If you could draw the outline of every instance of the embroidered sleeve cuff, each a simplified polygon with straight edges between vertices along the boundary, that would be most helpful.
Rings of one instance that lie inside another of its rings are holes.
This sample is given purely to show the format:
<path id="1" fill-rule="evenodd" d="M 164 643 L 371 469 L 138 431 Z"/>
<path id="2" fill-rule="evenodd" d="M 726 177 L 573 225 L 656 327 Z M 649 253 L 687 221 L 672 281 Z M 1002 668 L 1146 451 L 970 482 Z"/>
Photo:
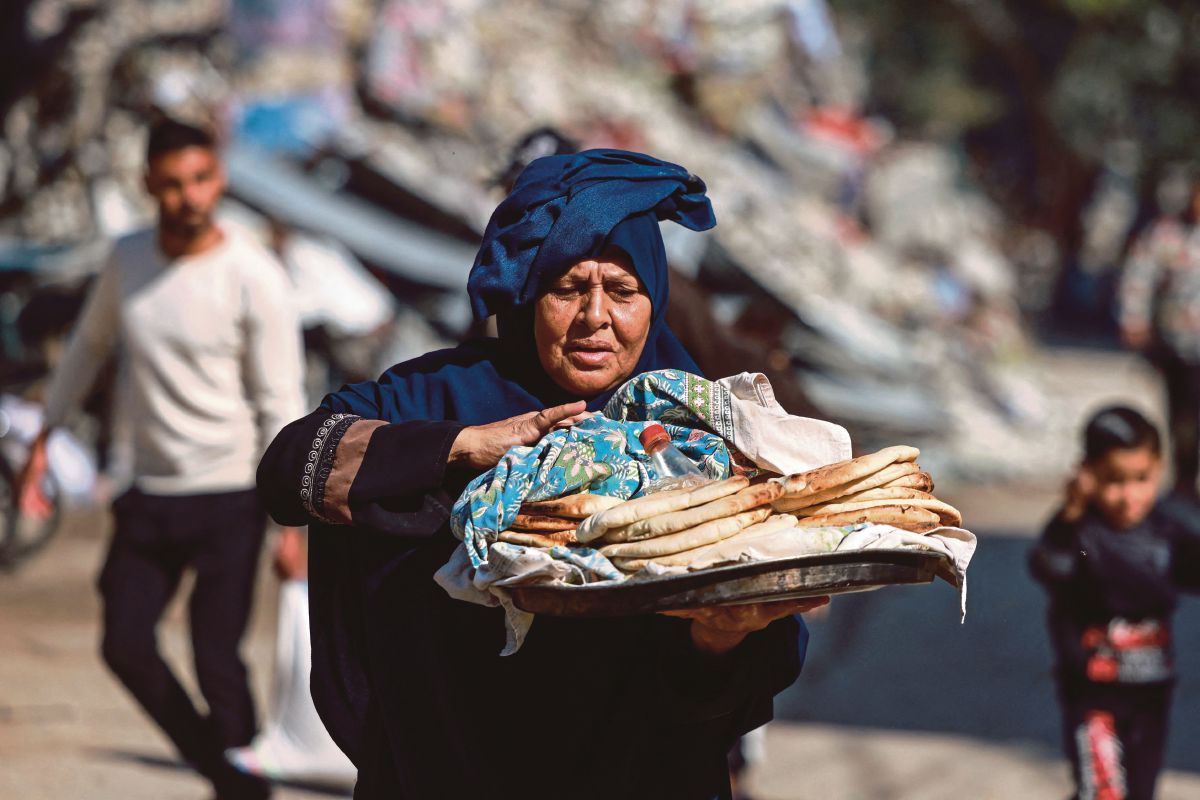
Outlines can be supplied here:
<path id="1" fill-rule="evenodd" d="M 390 520 L 397 515 L 416 513 L 425 507 L 425 496 L 443 489 L 449 451 L 463 424 L 451 421 L 416 421 L 395 423 L 363 418 L 353 414 L 336 413 L 322 419 L 309 445 L 301 476 L 300 495 L 304 513 L 313 519 L 333 525 L 367 524 L 381 530 L 391 529 Z"/>
<path id="2" fill-rule="evenodd" d="M 333 474 L 339 446 L 349 429 L 356 423 L 362 421 L 356 414 L 336 413 L 327 418 L 319 428 L 312 442 L 302 474 L 300 490 L 301 499 L 306 512 L 313 517 L 332 524 L 344 524 L 349 519 L 339 519 L 326 511 L 326 497 L 330 479 Z M 343 470 L 348 460 L 343 458 Z"/>
<path id="3" fill-rule="evenodd" d="M 322 511 L 326 520 L 338 524 L 350 524 L 352 520 L 350 505 L 350 490 L 359 472 L 369 445 L 376 431 L 388 424 L 383 420 L 354 420 L 345 431 L 336 446 L 332 467 L 324 487 Z"/>

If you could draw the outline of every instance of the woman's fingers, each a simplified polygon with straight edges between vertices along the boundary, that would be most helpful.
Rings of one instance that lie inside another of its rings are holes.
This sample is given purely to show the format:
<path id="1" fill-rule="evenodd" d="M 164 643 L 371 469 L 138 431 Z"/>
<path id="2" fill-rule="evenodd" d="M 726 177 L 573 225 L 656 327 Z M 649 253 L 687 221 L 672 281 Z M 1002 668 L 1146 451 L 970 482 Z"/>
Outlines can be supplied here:
<path id="1" fill-rule="evenodd" d="M 586 412 L 586 404 L 583 400 L 548 408 L 536 413 L 533 419 L 535 425 L 544 433 L 552 429 L 558 423 Z"/>
<path id="2" fill-rule="evenodd" d="M 828 604 L 831 599 L 827 596 L 729 606 L 717 606 L 675 610 L 660 612 L 666 615 L 692 619 L 703 625 L 724 631 L 748 632 L 766 627 L 772 621 L 798 613 L 804 613 Z"/>
<path id="3" fill-rule="evenodd" d="M 583 401 L 577 401 L 572 403 L 551 407 L 535 413 L 528 418 L 528 423 L 524 427 L 521 444 L 530 445 L 534 444 L 557 426 L 561 422 L 568 420 L 585 412 L 587 404 Z"/>
<path id="4" fill-rule="evenodd" d="M 764 628 L 777 619 L 815 609 L 828 603 L 829 596 L 731 606 L 719 606 L 660 612 L 667 615 L 691 619 L 690 635 L 694 646 L 701 651 L 717 654 L 726 653 L 738 646 L 748 634 Z"/>
<path id="5" fill-rule="evenodd" d="M 553 407 L 536 412 L 531 412 L 485 425 L 465 427 L 452 444 L 450 455 L 450 463 L 463 464 L 476 469 L 488 469 L 496 465 L 510 447 L 521 445 L 527 446 L 536 444 L 542 437 L 560 424 L 583 418 L 586 413 L 586 404 L 583 400 Z"/>
<path id="6" fill-rule="evenodd" d="M 554 426 L 554 430 L 568 429 L 593 416 L 595 416 L 595 412 L 584 412 L 559 421 Z"/>

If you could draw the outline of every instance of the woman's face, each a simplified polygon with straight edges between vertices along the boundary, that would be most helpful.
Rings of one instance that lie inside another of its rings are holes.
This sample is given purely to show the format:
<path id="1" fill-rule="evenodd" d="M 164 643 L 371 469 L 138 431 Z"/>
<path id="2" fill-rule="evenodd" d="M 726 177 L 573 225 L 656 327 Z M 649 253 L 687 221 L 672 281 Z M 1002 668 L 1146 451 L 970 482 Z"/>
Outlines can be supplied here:
<path id="1" fill-rule="evenodd" d="M 649 330 L 652 314 L 650 298 L 627 256 L 620 249 L 610 248 L 594 260 L 581 261 L 550 284 L 535 304 L 535 339 L 540 362 L 547 373 L 560 387 L 579 397 L 592 396 L 617 386 L 631 375 L 641 355 Z"/>

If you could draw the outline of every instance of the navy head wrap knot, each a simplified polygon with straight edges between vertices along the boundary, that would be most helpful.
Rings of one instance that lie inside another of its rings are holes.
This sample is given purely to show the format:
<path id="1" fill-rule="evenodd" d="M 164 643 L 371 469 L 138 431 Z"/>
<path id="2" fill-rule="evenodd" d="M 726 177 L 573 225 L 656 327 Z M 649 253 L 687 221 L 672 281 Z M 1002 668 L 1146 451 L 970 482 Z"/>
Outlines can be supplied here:
<path id="1" fill-rule="evenodd" d="M 594 149 L 575 154 L 547 156 L 533 161 L 521 174 L 507 198 L 497 208 L 490 219 L 467 284 L 474 316 L 481 318 L 531 304 L 543 286 L 580 261 L 598 256 L 612 240 L 618 226 L 640 217 L 655 225 L 636 225 L 637 235 L 625 235 L 622 250 L 632 243 L 636 251 L 627 253 L 654 300 L 654 285 L 666 286 L 666 260 L 657 220 L 669 220 L 700 232 L 716 225 L 704 182 L 680 166 L 643 154 L 611 149 Z"/>

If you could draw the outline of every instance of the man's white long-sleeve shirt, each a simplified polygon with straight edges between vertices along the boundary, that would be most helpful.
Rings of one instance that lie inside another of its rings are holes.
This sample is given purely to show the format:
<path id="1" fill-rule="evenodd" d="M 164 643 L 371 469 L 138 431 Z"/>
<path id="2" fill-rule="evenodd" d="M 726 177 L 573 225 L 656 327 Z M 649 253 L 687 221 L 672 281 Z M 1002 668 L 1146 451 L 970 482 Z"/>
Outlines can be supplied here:
<path id="1" fill-rule="evenodd" d="M 46 425 L 59 425 L 79 406 L 104 362 L 115 351 L 119 357 L 117 397 L 121 415 L 132 438 L 134 484 L 146 493 L 176 495 L 240 490 L 254 487 L 256 465 L 264 449 L 281 427 L 303 414 L 301 339 L 289 281 L 276 259 L 244 230 L 224 223 L 224 241 L 202 254 L 171 259 L 162 254 L 153 228 L 118 239 L 89 296 L 63 358 L 53 374 L 47 396 Z"/>

